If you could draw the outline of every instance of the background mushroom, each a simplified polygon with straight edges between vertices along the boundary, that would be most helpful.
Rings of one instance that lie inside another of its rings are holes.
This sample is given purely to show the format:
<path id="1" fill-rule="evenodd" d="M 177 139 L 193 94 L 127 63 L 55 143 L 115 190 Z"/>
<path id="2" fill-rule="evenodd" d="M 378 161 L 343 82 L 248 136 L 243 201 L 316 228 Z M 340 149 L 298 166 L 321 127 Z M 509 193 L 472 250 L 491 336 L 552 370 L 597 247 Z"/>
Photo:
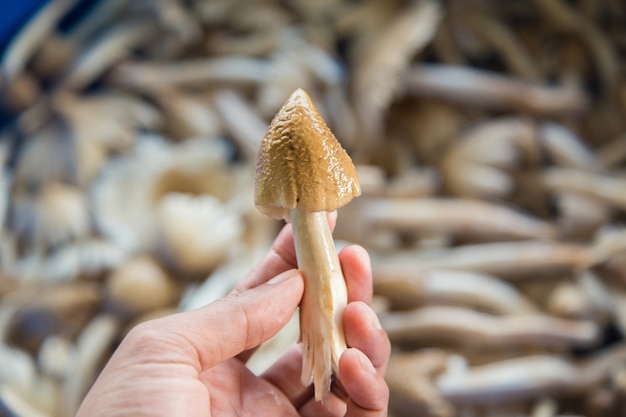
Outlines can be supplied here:
<path id="1" fill-rule="evenodd" d="M 626 5 L 623 1 L 371 0 L 278 1 L 224 0 L 50 0 L 21 25 L 0 24 L 0 257 L 0 409 L 10 414 L 55 417 L 69 416 L 105 360 L 132 325 L 148 318 L 203 305 L 226 294 L 266 251 L 282 224 L 258 213 L 253 200 L 257 150 L 271 119 L 296 88 L 305 88 L 334 135 L 356 164 L 363 197 L 338 211 L 337 245 L 361 243 L 371 255 L 375 282 L 373 305 L 394 338 L 389 378 L 391 416 L 554 417 L 561 416 L 616 417 L 626 409 L 625 379 L 626 297 L 624 166 L 626 162 Z M 258 373 L 283 352 L 298 326 L 290 326 L 249 365 Z M 123 299 L 113 286 L 147 285 L 161 295 L 152 302 L 139 294 Z M 428 337 L 415 341 L 397 333 L 412 326 Z M 11 18 L 11 9 L 31 2 L 7 2 L 0 19 Z M 446 339 L 431 337 L 435 327 Z M 130 269 L 134 279 L 119 279 Z M 13 27 L 13 38 L 1 38 Z"/>

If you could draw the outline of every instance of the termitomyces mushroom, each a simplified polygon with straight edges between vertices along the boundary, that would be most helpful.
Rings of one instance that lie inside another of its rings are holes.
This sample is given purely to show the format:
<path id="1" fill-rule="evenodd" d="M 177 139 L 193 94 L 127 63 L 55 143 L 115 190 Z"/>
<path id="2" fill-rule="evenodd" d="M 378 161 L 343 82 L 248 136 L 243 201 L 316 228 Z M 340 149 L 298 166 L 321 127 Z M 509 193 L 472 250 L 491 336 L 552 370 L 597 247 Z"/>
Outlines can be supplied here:
<path id="1" fill-rule="evenodd" d="M 152 249 L 160 243 L 159 239 L 172 235 L 159 229 L 159 224 L 163 225 L 163 200 L 171 194 L 183 194 L 200 199 L 207 197 L 215 198 L 224 204 L 231 200 L 243 187 L 242 177 L 234 166 L 228 163 L 231 151 L 223 141 L 199 138 L 188 140 L 179 144 L 170 144 L 161 137 L 147 134 L 137 140 L 132 152 L 112 161 L 106 166 L 98 180 L 91 189 L 93 210 L 97 229 L 107 238 L 119 246 L 131 252 L 143 249 Z M 199 241 L 192 235 L 187 242 L 190 246 Z M 175 242 L 166 242 L 162 246 L 168 248 L 175 246 Z M 188 266 L 184 261 L 175 263 L 180 267 Z M 168 256 L 174 259 L 181 251 L 177 251 Z M 194 248 L 197 253 L 204 248 Z"/>
<path id="2" fill-rule="evenodd" d="M 210 271 L 227 257 L 229 251 L 237 242 L 243 233 L 243 223 L 241 217 L 236 213 L 229 212 L 219 199 L 209 195 L 195 196 L 179 193 L 169 193 L 162 198 L 157 210 L 158 227 L 162 242 L 160 249 L 164 259 L 171 262 L 181 270 L 200 274 Z M 197 230 L 211 230 L 211 233 L 201 233 Z"/>
<path id="3" fill-rule="evenodd" d="M 326 125 L 308 95 L 299 88 L 290 97 L 272 121 L 262 141 L 258 157 L 255 184 L 255 204 L 260 211 L 273 218 L 292 222 L 298 265 L 305 279 L 305 289 L 300 308 L 300 319 L 303 359 L 301 381 L 305 385 L 315 382 L 315 399 L 319 401 L 326 397 L 329 390 L 332 372 L 337 372 L 339 357 L 346 348 L 342 314 L 347 301 L 347 290 L 325 213 L 345 205 L 354 197 L 360 195 L 360 187 L 352 161 Z"/>

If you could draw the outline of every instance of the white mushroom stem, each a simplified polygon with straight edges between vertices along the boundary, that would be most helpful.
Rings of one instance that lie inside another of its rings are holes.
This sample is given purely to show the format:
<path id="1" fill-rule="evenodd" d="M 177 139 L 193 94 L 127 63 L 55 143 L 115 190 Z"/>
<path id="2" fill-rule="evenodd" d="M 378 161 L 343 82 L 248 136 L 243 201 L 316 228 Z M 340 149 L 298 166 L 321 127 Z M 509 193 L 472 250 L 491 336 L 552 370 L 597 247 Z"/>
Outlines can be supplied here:
<path id="1" fill-rule="evenodd" d="M 565 271 L 570 272 L 589 263 L 591 259 L 591 251 L 589 247 L 577 244 L 558 242 L 530 241 L 520 242 L 501 242 L 466 245 L 453 248 L 401 252 L 391 255 L 380 255 L 376 261 L 378 267 L 383 268 L 395 266 L 410 269 L 430 270 L 435 269 L 462 270 L 478 272 L 498 276 L 504 279 L 515 279 L 542 274 L 547 275 Z"/>
<path id="2" fill-rule="evenodd" d="M 347 301 L 347 289 L 326 216 L 326 212 L 311 212 L 295 209 L 290 211 L 293 230 L 298 266 L 305 279 L 304 295 L 300 307 L 300 316 L 303 363 L 301 380 L 304 385 L 315 384 L 315 399 L 318 401 L 326 398 L 329 390 L 333 371 L 337 374 L 339 358 L 346 347 L 343 325 L 343 311 Z"/>
<path id="3" fill-rule="evenodd" d="M 588 99 L 582 91 L 568 87 L 540 85 L 480 70 L 436 64 L 423 64 L 412 68 L 405 75 L 405 87 L 409 94 L 424 97 L 433 97 L 464 105 L 489 109 L 498 108 L 522 109 L 531 113 L 540 114 L 559 114 L 580 112 L 588 107 Z"/>
<path id="4" fill-rule="evenodd" d="M 461 134 L 455 142 L 444 154 L 441 160 L 442 175 L 445 180 L 446 186 L 454 195 L 472 197 L 492 197 L 501 198 L 507 196 L 515 189 L 515 185 L 511 170 L 517 167 L 522 160 L 531 160 L 535 158 L 537 139 L 536 128 L 531 119 L 524 117 L 502 117 L 478 123 Z"/>
<path id="5" fill-rule="evenodd" d="M 0 72 L 4 73 L 10 81 L 12 79 L 21 72 L 26 65 L 28 60 L 43 40 L 52 32 L 54 27 L 64 15 L 76 2 L 75 0 L 61 0 L 49 2 L 38 14 L 37 12 L 30 21 L 9 44 L 0 63 Z"/>
<path id="6" fill-rule="evenodd" d="M 525 399 L 554 394 L 565 394 L 586 391 L 600 384 L 609 377 L 610 371 L 624 361 L 626 352 L 622 346 L 599 353 L 586 362 L 575 362 L 556 355 L 536 355 L 504 360 L 470 368 L 465 372 L 447 372 L 437 378 L 436 385 L 445 399 L 458 403 L 493 401 L 509 401 L 515 399 Z"/>
<path id="7" fill-rule="evenodd" d="M 131 49 L 142 43 L 155 33 L 155 26 L 152 21 L 144 21 L 124 22 L 109 30 L 106 35 L 92 44 L 79 55 L 66 75 L 59 88 L 78 89 L 83 88 L 99 76 L 111 66 L 129 55 Z"/>
<path id="8" fill-rule="evenodd" d="M 375 294 L 389 297 L 396 307 L 402 308 L 413 307 L 430 303 L 459 303 L 463 305 L 476 307 L 499 314 L 523 314 L 535 312 L 536 308 L 528 301 L 510 284 L 492 276 L 466 271 L 453 271 L 439 270 L 423 271 L 389 265 L 379 267 L 374 263 L 373 268 Z"/>
<path id="9" fill-rule="evenodd" d="M 8 415 L 17 415 L 25 417 L 48 417 L 49 415 L 43 411 L 37 408 L 31 403 L 30 399 L 23 398 L 23 397 L 16 389 L 9 385 L 2 385 L 0 388 L 0 403 L 6 408 L 10 409 L 11 413 Z"/>
<path id="10" fill-rule="evenodd" d="M 166 87 L 203 85 L 214 83 L 246 83 L 265 82 L 268 77 L 269 63 L 258 59 L 239 57 L 223 57 L 200 60 L 181 61 L 174 63 L 159 64 L 151 63 L 125 63 L 118 65 L 112 73 L 111 80 L 116 85 L 144 90 Z"/>
<path id="11" fill-rule="evenodd" d="M 465 18 L 470 30 L 479 38 L 500 54 L 503 60 L 513 75 L 526 80 L 537 80 L 541 78 L 540 70 L 519 37 L 513 32 L 512 28 L 490 13 L 474 13 L 470 12 Z"/>
<path id="12" fill-rule="evenodd" d="M 102 315 L 93 319 L 89 325 L 83 331 L 76 342 L 77 348 L 75 367 L 66 376 L 63 391 L 64 389 L 63 397 L 64 415 L 75 415 L 81 403 L 83 397 L 94 380 L 98 372 L 98 367 L 104 357 L 106 357 L 108 351 L 114 338 L 119 331 L 119 324 L 113 317 Z"/>
<path id="13" fill-rule="evenodd" d="M 559 0 L 541 0 L 536 2 L 539 11 L 554 28 L 555 30 L 559 31 L 575 33 L 579 35 L 582 42 L 586 44 L 591 60 L 596 67 L 598 77 L 604 92 L 608 93 L 612 91 L 618 83 L 619 73 L 619 55 L 617 51 L 599 28 L 588 17 L 578 11 L 566 2 Z"/>
<path id="14" fill-rule="evenodd" d="M 567 320 L 540 314 L 525 315 L 495 316 L 468 309 L 456 307 L 432 306 L 405 312 L 384 313 L 380 317 L 381 323 L 393 343 L 426 343 L 433 340 L 471 346 L 492 347 L 535 346 L 548 347 L 589 346 L 598 340 L 600 333 L 598 325 L 591 321 Z"/>
<path id="15" fill-rule="evenodd" d="M 466 199 L 427 198 L 417 199 L 395 199 L 369 198 L 351 206 L 363 220 L 357 228 L 362 229 L 364 224 L 373 227 L 389 228 L 394 230 L 427 232 L 452 234 L 479 239 L 525 238 L 552 238 L 555 233 L 554 227 L 550 224 L 501 205 Z M 366 226 L 364 232 L 369 233 Z"/>
<path id="16" fill-rule="evenodd" d="M 392 101 L 394 93 L 400 89 L 400 75 L 404 73 L 413 56 L 428 44 L 435 34 L 439 22 L 442 16 L 439 3 L 434 1 L 417 2 L 413 7 L 407 8 L 405 13 L 398 14 L 397 18 L 385 25 L 385 29 L 370 38 L 370 43 L 360 49 L 355 59 L 357 63 L 353 79 L 355 94 L 355 110 L 364 126 L 363 131 L 365 138 L 371 142 L 382 139 L 382 132 L 384 124 L 382 116 Z"/>
<path id="17" fill-rule="evenodd" d="M 552 355 L 538 355 L 497 362 L 473 368 L 467 372 L 461 373 L 447 373 L 440 376 L 435 383 L 446 399 L 458 402 L 470 402 L 500 399 L 517 399 L 549 394 L 558 390 L 558 388 L 570 385 L 579 377 L 578 369 L 571 363 L 558 356 Z"/>
<path id="18" fill-rule="evenodd" d="M 391 356 L 385 379 L 389 386 L 391 398 L 390 409 L 398 415 L 422 415 L 432 417 L 449 417 L 454 415 L 452 405 L 443 398 L 440 391 L 435 385 L 436 377 L 445 371 L 452 355 L 444 351 L 437 349 L 426 349 L 409 353 L 396 353 Z"/>
<path id="19" fill-rule="evenodd" d="M 585 237 L 590 235 L 601 226 L 608 222 L 613 209 L 606 203 L 594 197 L 577 192 L 555 190 L 554 194 L 555 200 L 555 205 L 559 213 L 558 223 L 561 234 L 565 234 L 566 236 Z"/>
<path id="20" fill-rule="evenodd" d="M 256 157 L 257 151 L 262 137 L 265 131 L 265 123 L 255 107 L 245 99 L 246 98 L 234 90 L 224 89 L 216 92 L 214 96 L 215 107 L 222 122 L 229 131 L 236 142 L 241 148 L 243 153 L 252 160 Z"/>
<path id="21" fill-rule="evenodd" d="M 595 170 L 599 169 L 602 164 L 598 160 L 596 156 L 585 143 L 584 140 L 573 131 L 560 124 L 552 122 L 545 122 L 539 128 L 539 134 L 546 152 L 556 165 L 580 169 Z"/>
<path id="22" fill-rule="evenodd" d="M 618 208 L 622 209 L 626 209 L 626 182 L 623 175 L 617 176 L 604 175 L 575 169 L 559 168 L 553 168 L 545 171 L 542 175 L 541 180 L 544 186 L 551 190 L 578 192 L 582 195 L 594 198 Z"/>

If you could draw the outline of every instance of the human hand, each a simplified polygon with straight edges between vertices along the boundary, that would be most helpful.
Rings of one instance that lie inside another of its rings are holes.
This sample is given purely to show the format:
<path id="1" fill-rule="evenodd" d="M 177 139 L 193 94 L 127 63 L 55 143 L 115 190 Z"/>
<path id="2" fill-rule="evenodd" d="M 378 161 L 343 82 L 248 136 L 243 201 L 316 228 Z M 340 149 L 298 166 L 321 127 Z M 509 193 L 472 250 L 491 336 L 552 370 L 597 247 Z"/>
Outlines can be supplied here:
<path id="1" fill-rule="evenodd" d="M 348 304 L 343 315 L 348 348 L 342 355 L 339 364 L 339 384 L 334 384 L 327 404 L 314 401 L 312 386 L 306 388 L 300 384 L 302 355 L 297 344 L 261 375 L 257 377 L 245 367 L 245 362 L 255 348 L 278 332 L 287 322 L 301 300 L 304 284 L 297 267 L 291 226 L 287 225 L 278 236 L 270 251 L 251 273 L 247 275 L 229 296 L 196 310 L 177 314 L 143 323 L 132 330 L 120 345 L 86 397 L 76 417 L 119 416 L 230 416 L 234 415 L 275 416 L 386 416 L 389 392 L 383 377 L 390 355 L 390 344 L 374 313 L 367 305 L 372 296 L 371 273 L 368 255 L 362 248 L 355 246 L 346 247 L 339 255 L 348 289 Z"/>

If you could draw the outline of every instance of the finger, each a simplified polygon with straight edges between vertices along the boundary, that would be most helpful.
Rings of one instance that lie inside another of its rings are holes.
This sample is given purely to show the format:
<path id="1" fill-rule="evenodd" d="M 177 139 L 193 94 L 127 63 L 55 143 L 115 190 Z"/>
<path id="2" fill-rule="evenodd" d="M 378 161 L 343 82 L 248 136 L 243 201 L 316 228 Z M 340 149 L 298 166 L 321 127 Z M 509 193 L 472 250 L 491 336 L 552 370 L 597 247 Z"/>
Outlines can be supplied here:
<path id="1" fill-rule="evenodd" d="M 344 314 L 344 325 L 346 333 L 346 339 L 348 346 L 356 348 L 365 354 L 369 359 L 376 369 L 379 375 L 383 376 L 388 363 L 391 349 L 389 338 L 382 328 L 378 319 L 374 311 L 364 303 L 358 301 L 349 304 L 346 308 Z M 345 386 L 346 382 L 342 378 L 342 382 Z"/>
<path id="2" fill-rule="evenodd" d="M 349 396 L 347 407 L 346 417 L 382 417 L 387 415 L 387 409 L 389 398 L 389 389 L 382 375 L 379 374 L 374 366 L 366 355 L 357 349 L 350 348 L 342 354 L 339 364 L 339 375 L 345 389 Z"/>
<path id="3" fill-rule="evenodd" d="M 210 401 L 212 410 L 226 410 L 233 406 L 241 410 L 244 415 L 246 410 L 252 411 L 253 415 L 278 416 L 285 417 L 291 416 L 295 417 L 300 416 L 299 412 L 288 400 L 278 388 L 259 378 L 250 371 L 243 363 L 233 360 L 221 363 L 199 376 L 207 386 L 212 387 Z"/>
<path id="4" fill-rule="evenodd" d="M 348 302 L 357 301 L 361 301 L 370 304 L 372 297 L 372 275 L 370 259 L 369 255 L 365 249 L 357 245 L 350 245 L 343 249 L 339 254 L 343 274 L 346 281 L 348 292 Z"/>
<path id="5" fill-rule="evenodd" d="M 292 269 L 279 275 L 265 284 L 237 294 L 233 294 L 199 309 L 148 322 L 141 326 L 140 334 L 152 339 L 161 340 L 169 346 L 177 347 L 186 353 L 186 357 L 197 355 L 193 358 L 202 371 L 207 369 L 248 349 L 256 347 L 276 334 L 288 321 L 294 312 L 302 297 L 304 285 L 303 278 L 299 271 Z"/>
<path id="6" fill-rule="evenodd" d="M 291 224 L 286 224 L 276 238 L 268 252 L 253 270 L 237 284 L 233 292 L 240 292 L 250 288 L 253 288 L 265 282 L 275 276 L 289 269 L 297 268 L 297 263 L 295 247 L 293 237 L 293 232 Z M 330 228 L 333 230 L 336 223 L 337 213 L 333 212 L 327 215 Z"/>
<path id="7" fill-rule="evenodd" d="M 311 399 L 302 406 L 299 410 L 302 417 L 343 417 L 346 413 L 347 408 L 345 401 L 330 392 L 325 402 L 317 401 Z"/>
<path id="8" fill-rule="evenodd" d="M 313 385 L 305 386 L 301 384 L 300 377 L 302 366 L 302 352 L 300 344 L 296 344 L 291 347 L 269 368 L 262 374 L 263 378 L 277 387 L 288 397 L 290 401 L 296 408 L 300 408 L 304 403 L 313 397 Z"/>

